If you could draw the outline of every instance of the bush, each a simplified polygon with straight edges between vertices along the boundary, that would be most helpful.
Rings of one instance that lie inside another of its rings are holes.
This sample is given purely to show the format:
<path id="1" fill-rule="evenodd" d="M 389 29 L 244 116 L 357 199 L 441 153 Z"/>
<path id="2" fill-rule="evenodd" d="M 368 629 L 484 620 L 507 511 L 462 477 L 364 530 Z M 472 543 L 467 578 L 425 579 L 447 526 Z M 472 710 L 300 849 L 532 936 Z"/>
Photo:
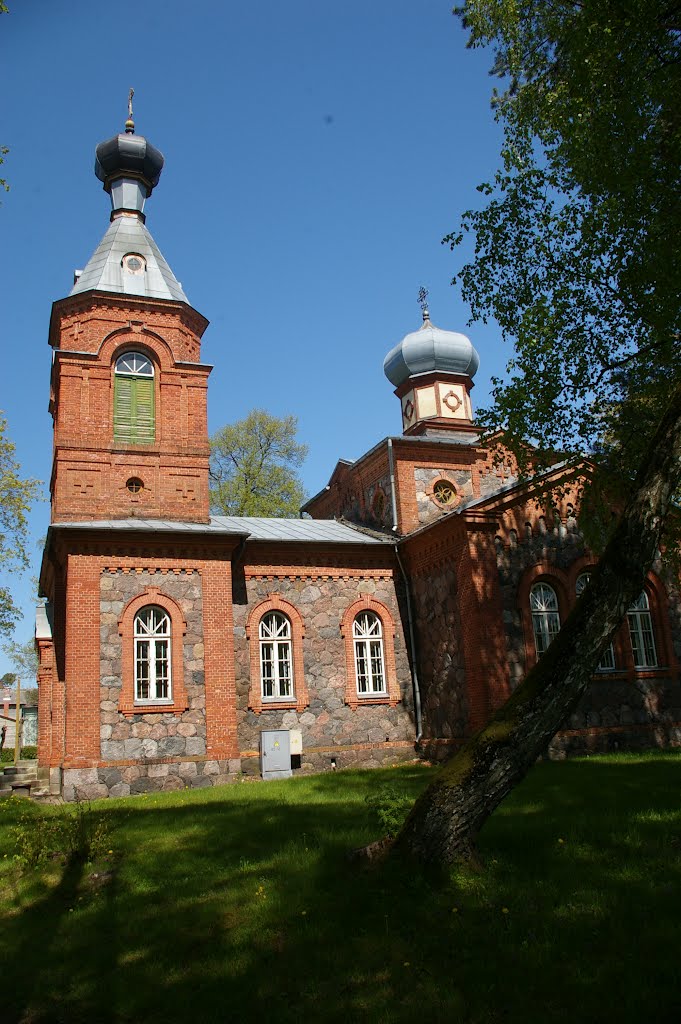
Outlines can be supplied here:
<path id="1" fill-rule="evenodd" d="M 14 747 L 4 747 L 0 755 L 0 764 L 10 764 L 14 762 Z M 37 746 L 26 746 L 21 748 L 21 759 L 37 759 Z"/>
<path id="2" fill-rule="evenodd" d="M 409 796 L 405 791 L 393 786 L 385 786 L 366 797 L 365 801 L 374 813 L 385 836 L 392 838 L 399 832 L 414 802 L 413 797 Z"/>

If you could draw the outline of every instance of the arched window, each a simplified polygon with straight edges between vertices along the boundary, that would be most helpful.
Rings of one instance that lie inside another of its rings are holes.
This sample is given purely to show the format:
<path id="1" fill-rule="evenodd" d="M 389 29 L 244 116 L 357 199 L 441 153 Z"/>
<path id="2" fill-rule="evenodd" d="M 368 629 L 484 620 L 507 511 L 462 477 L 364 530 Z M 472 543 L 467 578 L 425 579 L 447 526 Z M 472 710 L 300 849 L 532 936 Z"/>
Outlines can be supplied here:
<path id="1" fill-rule="evenodd" d="M 627 616 L 634 663 L 636 668 L 649 668 L 657 666 L 657 656 L 648 596 L 644 590 L 629 608 Z"/>
<path id="2" fill-rule="evenodd" d="M 137 352 L 127 352 L 119 357 L 116 361 L 114 372 L 114 408 L 113 419 L 115 440 L 123 443 L 138 444 L 154 443 L 155 437 L 155 415 L 154 370 L 152 362 L 147 356 Z"/>
<path id="3" fill-rule="evenodd" d="M 597 671 L 610 671 L 615 669 L 615 662 L 614 649 L 611 642 L 604 652 L 597 667 Z M 576 596 L 579 597 L 586 587 L 590 580 L 590 573 L 586 572 L 580 574 L 577 578 L 575 586 Z"/>
<path id="4" fill-rule="evenodd" d="M 264 615 L 259 625 L 260 669 L 262 696 L 263 701 L 289 700 L 293 698 L 294 692 L 293 665 L 291 639 L 291 623 L 287 616 L 276 610 Z"/>
<path id="5" fill-rule="evenodd" d="M 172 702 L 171 654 L 171 628 L 169 615 L 163 608 L 153 605 L 144 606 L 134 617 L 134 659 L 135 703 L 156 702 Z"/>
<path id="6" fill-rule="evenodd" d="M 384 659 L 382 622 L 373 611 L 363 610 L 354 618 L 352 630 L 354 644 L 355 672 L 358 696 L 386 694 L 386 679 Z"/>
<path id="7" fill-rule="evenodd" d="M 546 651 L 552 641 L 560 630 L 560 620 L 557 595 L 554 589 L 545 582 L 534 584 L 530 591 L 530 605 L 536 653 L 538 657 Z"/>

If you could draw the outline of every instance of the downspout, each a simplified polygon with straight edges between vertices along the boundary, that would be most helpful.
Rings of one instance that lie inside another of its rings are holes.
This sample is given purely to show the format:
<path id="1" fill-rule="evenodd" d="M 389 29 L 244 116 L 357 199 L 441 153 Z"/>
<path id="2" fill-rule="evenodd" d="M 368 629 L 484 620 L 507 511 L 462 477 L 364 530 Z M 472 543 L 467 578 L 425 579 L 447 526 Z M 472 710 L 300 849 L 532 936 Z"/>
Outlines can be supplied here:
<path id="1" fill-rule="evenodd" d="M 407 613 L 409 642 L 414 703 L 416 731 L 415 743 L 419 742 L 422 736 L 422 714 L 421 701 L 416 654 L 416 650 L 409 580 L 398 549 L 398 544 L 395 540 L 394 549 L 396 558 L 404 583 Z M 393 521 L 392 530 L 396 535 L 398 527 L 393 446 L 392 438 L 387 438 L 390 481 L 392 516 Z"/>

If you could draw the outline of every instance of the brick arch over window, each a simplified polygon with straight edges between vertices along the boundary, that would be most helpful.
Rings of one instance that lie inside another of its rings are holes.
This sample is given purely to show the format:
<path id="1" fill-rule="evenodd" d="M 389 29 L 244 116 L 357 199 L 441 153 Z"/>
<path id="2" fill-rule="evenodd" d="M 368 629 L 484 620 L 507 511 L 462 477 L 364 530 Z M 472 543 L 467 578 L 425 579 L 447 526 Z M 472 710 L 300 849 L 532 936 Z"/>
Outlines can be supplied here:
<path id="1" fill-rule="evenodd" d="M 570 588 L 570 581 L 567 573 L 555 566 L 540 563 L 527 570 L 521 579 L 518 589 L 517 604 L 523 628 L 526 672 L 537 662 L 530 597 L 532 587 L 538 584 L 544 583 L 551 587 L 555 593 L 558 601 L 558 611 L 561 624 L 564 622 L 574 602 Z"/>
<path id="2" fill-rule="evenodd" d="M 347 608 L 341 621 L 340 628 L 344 640 L 346 663 L 346 676 L 345 699 L 346 704 L 353 708 L 366 704 L 387 704 L 394 707 L 402 698 L 396 672 L 394 640 L 395 634 L 395 626 L 393 617 L 388 607 L 380 601 L 367 594 L 363 594 Z M 363 611 L 371 611 L 380 619 L 383 632 L 383 648 L 386 678 L 386 694 L 374 694 L 359 696 L 357 685 L 353 629 L 353 624 L 358 614 Z"/>
<path id="3" fill-rule="evenodd" d="M 101 362 L 112 365 L 119 356 L 127 351 L 141 351 L 152 359 L 162 371 L 171 370 L 175 364 L 172 347 L 167 340 L 157 333 L 147 329 L 143 329 L 139 331 L 131 331 L 129 327 L 117 328 L 104 338 L 99 348 L 97 355 Z"/>
<path id="4" fill-rule="evenodd" d="M 293 709 L 301 713 L 309 704 L 309 697 L 305 679 L 303 649 L 305 630 L 303 618 L 296 607 L 275 593 L 270 593 L 265 600 L 256 605 L 249 614 L 246 626 L 246 634 L 249 644 L 250 666 L 250 681 L 248 703 L 249 709 L 259 714 L 265 709 Z M 286 616 L 291 625 L 291 642 L 293 669 L 293 694 L 291 698 L 263 701 L 261 675 L 259 626 L 264 616 L 273 611 L 279 612 Z"/>
<path id="5" fill-rule="evenodd" d="M 142 593 L 130 600 L 120 615 L 118 625 L 122 643 L 121 691 L 118 711 L 128 717 L 137 714 L 170 713 L 178 715 L 187 710 L 188 701 L 184 677 L 183 638 L 186 633 L 186 621 L 178 604 L 155 587 L 147 587 Z M 149 605 L 153 605 L 161 608 L 169 615 L 171 626 L 171 647 L 172 699 L 170 703 L 157 705 L 135 702 L 134 625 L 135 617 L 140 610 Z"/>

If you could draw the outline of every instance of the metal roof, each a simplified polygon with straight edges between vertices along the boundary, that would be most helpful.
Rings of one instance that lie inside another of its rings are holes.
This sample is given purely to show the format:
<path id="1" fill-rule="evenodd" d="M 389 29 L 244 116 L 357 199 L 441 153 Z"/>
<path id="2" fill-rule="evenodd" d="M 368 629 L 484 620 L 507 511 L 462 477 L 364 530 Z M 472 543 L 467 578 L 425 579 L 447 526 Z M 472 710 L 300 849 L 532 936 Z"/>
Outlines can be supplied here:
<path id="1" fill-rule="evenodd" d="M 383 544 L 384 540 L 371 536 L 334 520 L 288 519 L 257 517 L 244 517 L 216 516 L 211 518 L 211 522 L 222 523 L 235 530 L 239 529 L 248 531 L 250 540 L 267 540 L 289 542 L 293 541 L 348 544 Z"/>
<path id="2" fill-rule="evenodd" d="M 71 295 L 93 290 L 188 302 L 187 298 L 143 221 L 135 216 L 120 216 L 112 221 L 101 241 L 72 288 Z M 122 259 L 129 254 L 143 256 L 146 266 L 144 273 L 130 273 L 123 268 Z"/>
<path id="3" fill-rule="evenodd" d="M 49 529 L 122 531 L 129 532 L 182 533 L 210 535 L 239 536 L 257 541 L 357 544 L 376 544 L 391 543 L 390 538 L 383 539 L 369 535 L 334 520 L 285 519 L 257 517 L 212 516 L 209 523 L 197 523 L 135 518 L 56 523 Z"/>

